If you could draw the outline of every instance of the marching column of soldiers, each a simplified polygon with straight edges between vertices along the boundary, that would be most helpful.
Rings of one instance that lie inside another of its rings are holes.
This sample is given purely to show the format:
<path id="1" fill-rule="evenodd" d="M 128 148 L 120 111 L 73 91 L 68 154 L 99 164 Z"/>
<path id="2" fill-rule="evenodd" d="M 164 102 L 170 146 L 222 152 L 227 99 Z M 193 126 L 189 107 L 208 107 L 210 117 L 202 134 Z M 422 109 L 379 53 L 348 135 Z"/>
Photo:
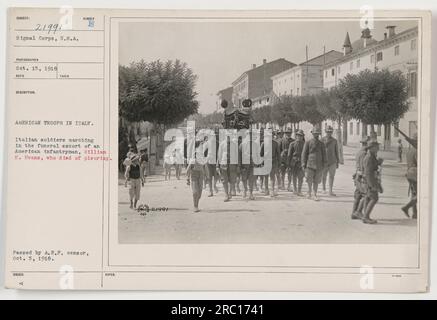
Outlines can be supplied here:
<path id="1" fill-rule="evenodd" d="M 187 162 L 187 184 L 192 187 L 194 211 L 199 212 L 199 204 L 203 189 L 208 186 L 209 191 L 208 198 L 218 193 L 217 180 L 222 182 L 224 193 L 224 202 L 229 202 L 240 190 L 240 181 L 243 186 L 243 198 L 255 201 L 254 190 L 259 190 L 258 181 L 262 193 L 267 196 L 276 197 L 278 190 L 286 190 L 298 197 L 304 197 L 302 186 L 305 177 L 308 186 L 307 198 L 319 202 L 319 185 L 322 184 L 323 192 L 335 198 L 334 188 L 335 174 L 341 163 L 338 142 L 333 136 L 333 127 L 327 126 L 325 130 L 325 136 L 321 138 L 322 133 L 318 125 L 311 129 L 311 138 L 305 141 L 305 133 L 300 129 L 296 130 L 293 140 L 291 128 L 284 132 L 274 131 L 270 148 L 266 148 L 264 133 L 253 136 L 251 129 L 244 137 L 231 137 L 219 142 L 217 130 L 215 147 L 216 161 L 206 163 L 199 161 L 197 156 Z M 355 188 L 351 219 L 360 220 L 366 224 L 374 224 L 378 222 L 370 217 L 379 199 L 379 193 L 383 193 L 381 178 L 383 160 L 377 157 L 379 145 L 375 138 L 365 137 L 360 141 L 361 147 L 355 158 L 355 171 L 353 178 Z M 125 161 L 125 186 L 129 184 L 130 206 L 135 210 L 140 196 L 140 191 L 145 181 L 145 172 L 142 168 L 145 161 L 144 152 L 138 154 L 131 145 Z M 410 201 L 401 208 L 405 215 L 410 218 L 409 209 L 413 210 L 411 218 L 417 219 L 417 135 L 410 138 L 397 129 L 411 146 L 407 153 L 407 168 L 406 177 L 409 184 Z M 271 159 L 271 171 L 263 175 L 256 175 L 255 168 L 264 166 L 253 159 L 256 154 L 265 159 Z M 203 142 L 196 142 L 196 150 L 203 146 L 205 160 L 208 156 L 208 136 Z M 173 158 L 184 157 L 182 150 L 177 149 Z M 180 180 L 180 158 L 176 170 L 176 177 Z M 165 173 L 166 179 L 170 180 L 171 170 Z M 166 158 L 164 166 L 172 161 Z M 238 161 L 234 164 L 232 160 L 237 157 Z M 231 155 L 236 150 L 237 155 Z"/>
<path id="2" fill-rule="evenodd" d="M 243 185 L 243 198 L 255 199 L 253 192 L 259 179 L 262 193 L 275 197 L 278 189 L 286 190 L 299 197 L 304 197 L 302 186 L 305 177 L 308 187 L 307 198 L 319 202 L 318 191 L 318 186 L 322 184 L 324 192 L 335 198 L 334 187 L 334 176 L 340 164 L 338 141 L 332 136 L 333 128 L 329 125 L 325 131 L 326 135 L 321 139 L 321 129 L 316 126 L 311 131 L 312 138 L 306 141 L 304 131 L 298 128 L 295 133 L 295 140 L 291 136 L 291 130 L 287 129 L 284 134 L 279 131 L 274 132 L 271 147 L 272 168 L 269 174 L 256 176 L 254 170 L 257 166 L 252 159 L 256 151 L 252 150 L 253 146 L 260 145 L 260 155 L 265 157 L 264 150 L 264 139 L 262 133 L 253 145 L 249 133 L 242 141 L 235 138 L 229 141 L 225 140 L 218 144 L 217 164 L 204 164 L 205 175 L 209 177 L 205 182 L 209 185 L 210 197 L 219 191 L 214 183 L 220 178 L 223 186 L 225 196 L 224 201 L 229 202 L 239 189 L 240 179 Z M 380 143 L 367 137 L 360 141 L 361 147 L 356 156 L 356 171 L 353 177 L 355 188 L 351 218 L 355 220 L 359 219 L 366 224 L 374 224 L 378 222 L 371 218 L 371 214 L 379 199 L 379 193 L 383 193 L 381 178 L 382 159 L 377 157 Z M 409 210 L 413 211 L 412 219 L 417 219 L 417 147 L 413 146 L 407 154 L 407 177 L 410 187 L 411 200 L 402 209 L 406 216 L 410 217 Z M 230 152 L 232 144 L 238 144 L 238 164 L 230 164 Z M 198 195 L 196 199 L 200 199 L 201 189 L 197 188 L 192 191 Z M 199 211 L 198 200 L 195 204 L 195 212 Z M 417 146 L 417 137 L 409 140 L 416 141 Z M 287 176 L 287 188 L 284 187 Z M 250 162 L 243 162 L 244 157 Z"/>

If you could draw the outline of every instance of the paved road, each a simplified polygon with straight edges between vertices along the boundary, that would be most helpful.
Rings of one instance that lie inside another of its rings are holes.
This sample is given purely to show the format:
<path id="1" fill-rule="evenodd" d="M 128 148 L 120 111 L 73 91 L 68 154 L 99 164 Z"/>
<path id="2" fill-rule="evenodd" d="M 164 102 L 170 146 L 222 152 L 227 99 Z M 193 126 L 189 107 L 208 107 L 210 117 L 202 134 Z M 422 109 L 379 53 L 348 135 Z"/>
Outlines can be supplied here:
<path id="1" fill-rule="evenodd" d="M 141 203 L 146 203 L 150 207 L 168 207 L 168 212 L 150 212 L 143 216 L 129 208 L 129 196 L 122 180 L 119 181 L 119 239 L 121 243 L 353 243 L 415 243 L 417 231 L 416 222 L 405 217 L 399 207 L 408 201 L 408 186 L 404 177 L 406 166 L 389 159 L 384 162 L 383 177 L 384 194 L 380 195 L 380 201 L 375 208 L 372 217 L 379 220 L 377 225 L 366 225 L 359 221 L 350 219 L 354 188 L 352 178 L 354 170 L 354 154 L 357 149 L 346 147 L 345 152 L 345 164 L 337 171 L 335 192 L 338 197 L 331 197 L 321 194 L 321 201 L 317 202 L 303 198 L 297 197 L 286 191 L 280 191 L 276 198 L 267 197 L 256 191 L 254 202 L 243 199 L 241 195 L 233 198 L 231 202 L 223 203 L 224 195 L 219 183 L 220 192 L 210 199 L 204 191 L 200 204 L 201 212 L 193 214 L 191 189 L 186 185 L 185 176 L 179 181 L 172 177 L 172 181 L 165 181 L 162 175 L 150 176 L 142 192 Z M 394 155 L 381 153 L 384 157 L 394 159 Z"/>

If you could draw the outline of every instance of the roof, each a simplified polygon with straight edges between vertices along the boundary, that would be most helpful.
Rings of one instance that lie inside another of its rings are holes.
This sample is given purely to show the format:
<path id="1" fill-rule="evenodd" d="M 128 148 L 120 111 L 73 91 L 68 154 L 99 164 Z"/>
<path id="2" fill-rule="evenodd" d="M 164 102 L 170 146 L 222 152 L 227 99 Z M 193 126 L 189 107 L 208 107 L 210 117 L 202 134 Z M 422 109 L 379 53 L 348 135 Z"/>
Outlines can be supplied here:
<path id="1" fill-rule="evenodd" d="M 233 91 L 233 87 L 231 86 L 229 87 L 228 87 L 224 89 L 218 91 L 217 94 L 217 95 L 224 94 L 228 93 Z"/>
<path id="2" fill-rule="evenodd" d="M 327 64 L 337 60 L 342 57 L 343 57 L 343 53 L 333 50 L 331 50 L 323 54 L 315 57 L 309 60 L 298 65 L 283 71 L 283 72 L 276 74 L 271 77 L 273 79 L 279 78 L 284 75 L 288 73 L 292 70 L 302 66 L 322 66 L 325 64 Z"/>
<path id="3" fill-rule="evenodd" d="M 352 52 L 335 60 L 331 62 L 326 64 L 328 68 L 340 63 L 353 59 L 369 50 L 373 51 L 377 49 L 385 46 L 389 44 L 394 41 L 398 40 L 403 37 L 411 33 L 412 34 L 419 31 L 417 26 L 403 31 L 385 39 L 378 41 L 370 37 L 370 39 L 366 33 L 367 42 L 366 47 L 357 47 L 359 48 L 354 47 L 354 43 L 356 45 L 359 43 L 356 40 L 352 45 Z M 363 37 L 358 40 L 364 40 Z M 369 45 L 369 40 L 372 40 L 370 44 Z"/>
<path id="4" fill-rule="evenodd" d="M 236 80 L 232 82 L 233 85 L 238 82 L 242 78 L 247 75 L 248 76 L 255 75 L 259 73 L 261 71 L 266 68 L 273 67 L 279 64 L 284 65 L 288 64 L 290 68 L 294 66 L 296 66 L 297 65 L 283 58 L 279 58 L 279 59 L 264 63 L 254 68 L 248 70 L 242 73 Z"/>
<path id="5" fill-rule="evenodd" d="M 343 46 L 344 47 L 351 47 L 351 43 L 348 31 L 346 34 L 345 40 Z"/>
<path id="6" fill-rule="evenodd" d="M 322 66 L 327 63 L 329 63 L 341 57 L 343 57 L 343 53 L 334 50 L 330 50 L 324 54 L 322 54 L 300 64 L 300 66 L 312 66 L 310 65 L 317 66 Z"/>

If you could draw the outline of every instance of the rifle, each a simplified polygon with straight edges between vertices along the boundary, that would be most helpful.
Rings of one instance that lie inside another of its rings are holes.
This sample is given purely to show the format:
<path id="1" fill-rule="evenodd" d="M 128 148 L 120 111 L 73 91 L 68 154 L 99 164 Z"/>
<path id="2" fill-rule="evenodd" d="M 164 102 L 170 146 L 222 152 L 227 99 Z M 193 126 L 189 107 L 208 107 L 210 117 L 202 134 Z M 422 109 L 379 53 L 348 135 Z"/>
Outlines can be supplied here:
<path id="1" fill-rule="evenodd" d="M 399 128 L 395 127 L 393 128 L 400 133 L 410 145 L 412 145 L 416 150 L 417 148 L 417 140 L 411 138 L 401 131 Z"/>

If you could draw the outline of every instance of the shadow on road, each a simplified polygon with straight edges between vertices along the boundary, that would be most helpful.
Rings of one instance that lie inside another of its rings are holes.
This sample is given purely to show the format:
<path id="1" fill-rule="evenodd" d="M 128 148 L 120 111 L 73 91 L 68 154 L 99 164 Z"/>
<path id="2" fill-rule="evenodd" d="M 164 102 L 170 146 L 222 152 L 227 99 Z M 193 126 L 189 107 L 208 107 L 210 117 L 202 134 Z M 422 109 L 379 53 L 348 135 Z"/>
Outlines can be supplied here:
<path id="1" fill-rule="evenodd" d="M 374 226 L 381 225 L 394 225 L 401 226 L 416 227 L 417 224 L 416 221 L 417 220 L 404 218 L 405 219 L 380 219 L 376 220 L 379 222 Z"/>

